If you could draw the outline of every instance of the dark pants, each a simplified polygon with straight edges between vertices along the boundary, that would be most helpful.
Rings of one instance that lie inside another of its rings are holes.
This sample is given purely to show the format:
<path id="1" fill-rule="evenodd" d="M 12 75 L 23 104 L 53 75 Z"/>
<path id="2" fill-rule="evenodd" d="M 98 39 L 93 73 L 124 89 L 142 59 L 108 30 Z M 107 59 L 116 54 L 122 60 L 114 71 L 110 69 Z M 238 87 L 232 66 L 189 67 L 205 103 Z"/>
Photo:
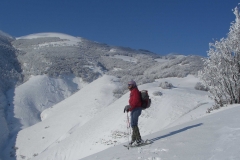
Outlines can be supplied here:
<path id="1" fill-rule="evenodd" d="M 131 126 L 133 131 L 132 134 L 132 142 L 138 140 L 136 141 L 141 140 L 141 137 L 138 126 L 138 119 L 141 114 L 142 110 L 142 109 L 143 108 L 139 107 L 131 111 Z"/>
<path id="2" fill-rule="evenodd" d="M 135 109 L 131 111 L 131 127 L 138 126 L 138 119 L 141 114 L 142 110 L 142 108 L 140 107 L 136 108 Z"/>

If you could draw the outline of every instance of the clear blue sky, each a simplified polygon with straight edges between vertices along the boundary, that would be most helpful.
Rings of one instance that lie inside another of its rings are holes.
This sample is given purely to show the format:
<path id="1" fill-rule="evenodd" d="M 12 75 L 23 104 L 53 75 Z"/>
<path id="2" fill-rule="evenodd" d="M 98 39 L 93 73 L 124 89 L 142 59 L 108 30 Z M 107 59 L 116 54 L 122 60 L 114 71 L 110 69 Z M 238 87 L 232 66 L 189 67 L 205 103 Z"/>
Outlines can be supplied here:
<path id="1" fill-rule="evenodd" d="M 177 53 L 187 55 L 192 54 L 206 56 L 209 49 L 209 43 L 219 39 L 225 37 L 229 31 L 230 23 L 235 20 L 235 16 L 232 11 L 238 4 L 240 0 L 2 0 L 0 3 L 0 30 L 1 30 L 15 37 L 36 33 L 45 32 L 58 32 L 85 38 L 94 41 L 111 45 L 129 47 L 135 49 L 146 49 L 164 55 L 170 53 Z"/>

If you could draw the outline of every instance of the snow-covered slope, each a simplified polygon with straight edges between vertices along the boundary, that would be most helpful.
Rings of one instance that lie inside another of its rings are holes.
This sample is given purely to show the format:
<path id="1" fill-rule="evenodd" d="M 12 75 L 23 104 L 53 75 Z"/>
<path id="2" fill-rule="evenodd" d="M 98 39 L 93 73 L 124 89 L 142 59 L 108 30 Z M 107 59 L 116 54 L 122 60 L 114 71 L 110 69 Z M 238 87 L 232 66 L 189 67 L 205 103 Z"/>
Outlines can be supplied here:
<path id="1" fill-rule="evenodd" d="M 137 148 L 131 148 L 129 150 L 121 145 L 113 147 L 101 152 L 82 159 L 83 160 L 133 160 L 137 159 L 142 160 L 240 160 L 240 153 L 239 145 L 240 141 L 240 126 L 239 124 L 240 118 L 239 114 L 240 110 L 240 105 L 235 105 L 207 115 L 201 118 L 189 122 L 156 132 L 152 134 L 145 136 L 144 139 L 148 139 L 154 142 L 149 145 L 144 146 Z"/>
<path id="2" fill-rule="evenodd" d="M 105 109 L 105 107 L 112 103 L 116 99 L 113 95 L 113 91 L 117 86 L 118 82 L 117 82 L 116 78 L 109 76 L 105 76 L 101 78 L 86 86 L 72 96 L 49 109 L 44 111 L 41 115 L 43 121 L 31 127 L 27 128 L 23 130 L 22 134 L 19 133 L 18 136 L 19 142 L 16 143 L 19 149 L 19 156 L 24 155 L 22 156 L 33 157 L 32 153 L 36 153 L 39 154 L 48 148 L 49 150 L 59 146 L 55 144 L 57 144 L 64 140 L 69 138 L 73 138 L 72 134 L 76 131 L 80 131 L 85 132 L 85 130 L 80 127 L 84 125 L 103 110 Z M 86 137 L 82 136 L 82 140 L 86 139 Z M 29 133 L 34 130 L 35 133 Z M 28 147 L 29 145 L 32 146 L 31 149 Z M 36 142 L 41 144 L 36 145 Z M 85 135 L 89 133 L 87 131 Z M 21 144 L 23 145 L 18 145 L 17 143 Z M 33 130 L 30 128 L 35 128 Z"/>
<path id="3" fill-rule="evenodd" d="M 58 38 L 61 40 L 54 42 L 47 43 L 43 43 L 36 45 L 36 50 L 39 47 L 57 46 L 72 46 L 77 45 L 81 42 L 81 38 L 74 37 L 66 34 L 60 33 L 56 33 L 50 32 L 48 33 L 41 33 L 31 34 L 26 36 L 18 37 L 17 40 L 24 39 L 37 39 L 49 37 L 50 39 L 50 37 L 54 38 Z"/>
<path id="4" fill-rule="evenodd" d="M 37 123 L 41 121 L 40 115 L 44 110 L 49 108 L 75 93 L 85 85 L 85 84 L 81 79 L 74 76 L 70 76 L 56 79 L 57 78 L 51 78 L 45 75 L 40 75 L 38 76 L 33 76 L 25 83 L 21 85 L 14 89 L 9 90 L 7 93 L 7 97 L 9 102 L 9 106 L 7 110 L 7 119 L 10 123 L 9 126 L 11 134 L 17 132 L 21 129 L 26 128 Z"/>
<path id="5" fill-rule="evenodd" d="M 43 121 L 22 130 L 18 134 L 15 146 L 10 145 L 5 151 L 5 153 L 13 152 L 11 148 L 16 148 L 17 159 L 37 159 L 41 160 L 48 159 L 69 160 L 80 159 L 113 146 L 126 142 L 128 138 L 126 124 L 127 115 L 123 113 L 124 106 L 128 103 L 129 93 L 124 94 L 120 99 L 116 99 L 113 95 L 114 90 L 119 86 L 119 79 L 112 76 L 105 75 L 84 87 L 76 93 L 58 104 L 42 112 L 41 116 Z M 171 78 L 163 79 L 150 83 L 139 86 L 139 89 L 148 89 L 150 95 L 152 100 L 152 107 L 142 112 L 139 123 L 140 130 L 143 136 L 162 130 L 171 126 L 175 126 L 206 115 L 206 109 L 213 103 L 208 99 L 207 92 L 194 90 L 194 87 L 198 80 L 195 76 L 190 76 L 183 78 Z M 163 81 L 168 81 L 176 87 L 168 90 L 161 89 L 158 84 Z M 154 96 L 153 92 L 162 92 L 162 96 Z M 10 158 L 7 153 L 4 158 Z M 22 92 L 17 93 L 21 95 Z"/>
<path id="6" fill-rule="evenodd" d="M 26 128 L 40 122 L 41 118 L 47 123 L 49 118 L 55 115 L 55 110 L 51 113 L 49 108 L 61 101 L 70 96 L 82 87 L 83 82 L 86 84 L 94 81 L 106 74 L 106 75 L 118 77 L 114 82 L 116 87 L 110 92 L 113 99 L 109 101 L 114 101 L 116 97 L 121 97 L 126 91 L 127 86 L 125 86 L 126 80 L 135 79 L 140 84 L 144 84 L 152 82 L 159 78 L 172 77 L 184 77 L 190 74 L 196 74 L 198 70 L 202 67 L 201 57 L 195 56 L 183 56 L 177 55 L 161 56 L 146 50 L 136 50 L 126 47 L 109 46 L 109 45 L 91 41 L 86 39 L 60 33 L 39 33 L 20 37 L 16 39 L 5 33 L 0 31 L 0 99 L 0 126 L 3 130 L 0 130 L 0 147 L 6 148 L 4 155 L 14 157 L 16 151 L 15 142 L 18 131 Z M 103 114 L 109 113 L 103 108 Z M 121 105 L 125 105 L 126 97 Z M 91 116 L 95 117 L 92 110 Z M 115 130 L 113 134 L 119 134 Z M 94 111 L 99 112 L 95 107 Z M 197 106 L 202 104 L 195 103 Z M 142 117 L 147 116 L 148 112 Z M 168 123 L 161 125 L 166 126 Z M 97 105 L 99 101 L 95 101 Z M 89 118 L 84 122 L 88 122 Z M 0 158 L 2 153 L 1 149 Z M 110 83 L 109 81 L 104 83 Z M 60 112 L 56 110 L 56 113 Z"/>
<path id="7" fill-rule="evenodd" d="M 78 77 L 81 77 L 85 81 L 91 82 L 105 73 L 121 78 L 123 82 L 126 81 L 127 77 L 137 77 L 138 82 L 141 84 L 148 82 L 153 82 L 156 78 L 175 77 L 184 77 L 189 74 L 197 74 L 197 71 L 202 68 L 202 61 L 200 56 L 193 56 L 171 55 L 163 56 L 144 50 L 135 50 L 130 48 L 124 47 L 108 46 L 110 45 L 95 42 L 82 38 L 59 33 L 38 33 L 16 38 L 18 39 L 12 42 L 12 43 L 15 48 L 21 51 L 21 54 L 17 57 L 22 65 L 22 69 L 26 79 L 32 75 L 39 75 L 46 74 L 52 76 L 57 76 L 67 74 L 73 74 Z M 157 57 L 157 61 L 153 60 Z"/>

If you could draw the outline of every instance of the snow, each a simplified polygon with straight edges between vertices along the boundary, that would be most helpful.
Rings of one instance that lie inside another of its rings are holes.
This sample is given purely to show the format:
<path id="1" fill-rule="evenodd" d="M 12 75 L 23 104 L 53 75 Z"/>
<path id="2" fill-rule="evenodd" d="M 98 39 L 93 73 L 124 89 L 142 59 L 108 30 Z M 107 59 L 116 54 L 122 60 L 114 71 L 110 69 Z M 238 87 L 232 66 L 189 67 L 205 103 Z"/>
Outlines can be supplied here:
<path id="1" fill-rule="evenodd" d="M 3 115 L 3 111 L 0 112 L 1 113 L 0 118 L 0 123 L 1 121 L 0 126 L 1 130 L 0 135 L 0 145 L 1 147 L 4 146 L 4 142 L 5 144 L 7 137 L 8 139 L 9 132 L 8 128 L 7 123 Z"/>
<path id="2" fill-rule="evenodd" d="M 121 59 L 128 62 L 130 62 L 137 63 L 137 59 L 129 56 L 115 55 L 110 58 L 113 58 Z"/>
<path id="3" fill-rule="evenodd" d="M 6 33 L 0 30 L 0 36 L 2 36 L 12 39 L 13 39 L 15 38 Z"/>
<path id="4" fill-rule="evenodd" d="M 158 58 L 153 60 L 155 60 L 155 61 L 163 63 L 164 62 L 169 62 L 169 59 L 164 59 Z"/>
<path id="5" fill-rule="evenodd" d="M 118 159 L 131 160 L 135 159 L 150 160 L 163 160 L 165 159 L 170 160 L 174 159 L 181 160 L 191 160 L 195 159 L 204 160 L 208 159 L 211 160 L 221 160 L 232 159 L 236 160 L 240 158 L 239 152 L 240 134 L 239 122 L 240 118 L 238 114 L 235 114 L 240 112 L 240 106 L 235 106 L 233 107 L 229 107 L 229 109 L 206 116 L 202 118 L 179 125 L 148 135 L 143 138 L 151 140 L 154 142 L 152 144 L 137 148 L 131 148 L 129 150 L 121 145 L 113 147 L 109 149 L 86 158 L 83 158 L 83 160 L 111 160 Z"/>
<path id="6" fill-rule="evenodd" d="M 8 111 L 8 115 L 7 119 L 11 122 L 10 127 L 12 130 L 12 132 L 16 131 L 20 128 L 26 128 L 37 123 L 41 121 L 40 116 L 41 112 L 68 97 L 80 89 L 85 85 L 81 79 L 73 76 L 69 76 L 62 79 L 49 78 L 48 76 L 44 75 L 37 76 L 32 76 L 27 83 L 21 85 L 14 89 L 9 90 L 7 94 L 8 99 L 11 103 L 9 105 Z M 14 120 L 12 119 L 14 116 Z"/>
<path id="7" fill-rule="evenodd" d="M 123 69 L 119 68 L 113 68 L 113 71 L 121 71 Z"/>
<path id="8" fill-rule="evenodd" d="M 53 106 L 44 109 L 41 113 L 41 121 L 31 126 L 24 128 L 18 133 L 15 144 L 11 144 L 5 151 L 5 155 L 3 159 L 11 159 L 8 154 L 14 145 L 16 149 L 16 155 L 18 160 L 26 159 L 37 160 L 77 160 L 81 159 L 88 160 L 112 160 L 116 159 L 131 160 L 135 159 L 150 160 L 176 159 L 178 160 L 197 159 L 204 160 L 208 159 L 213 160 L 240 159 L 239 151 L 240 135 L 239 115 L 240 107 L 237 105 L 224 108 L 213 112 L 209 114 L 206 113 L 207 108 L 212 107 L 213 101 L 208 98 L 208 93 L 194 89 L 195 84 L 200 80 L 190 75 L 184 78 L 168 78 L 156 80 L 155 82 L 146 84 L 139 86 L 140 90 L 147 89 L 149 93 L 152 103 L 150 108 L 142 112 L 139 121 L 139 126 L 142 138 L 152 140 L 153 144 L 131 149 L 129 150 L 122 145 L 128 142 L 127 118 L 127 114 L 123 112 L 123 107 L 128 104 L 129 92 L 125 94 L 117 100 L 113 95 L 113 91 L 119 86 L 119 79 L 113 76 L 105 75 L 104 76 L 84 86 L 78 91 L 72 95 Z M 23 99 L 34 94 L 35 90 L 33 86 L 45 88 L 42 83 L 33 83 L 33 80 L 40 81 L 45 78 L 37 76 L 16 88 L 14 98 L 14 107 L 19 106 L 23 101 Z M 159 87 L 160 82 L 166 82 L 172 83 L 174 87 L 171 89 L 163 89 Z M 162 95 L 157 97 L 152 94 L 157 91 L 161 91 Z M 25 116 L 23 112 L 15 112 L 18 117 Z M 37 95 L 43 96 L 46 92 L 40 90 Z M 42 102 L 35 100 L 35 106 L 40 106 Z M 58 96 L 54 94 L 45 94 L 51 99 L 52 95 Z"/>
<path id="9" fill-rule="evenodd" d="M 33 39 L 40 38 L 53 37 L 57 37 L 61 39 L 63 41 L 54 42 L 39 44 L 38 47 L 51 46 L 49 45 L 58 46 L 72 46 L 76 45 L 82 41 L 80 37 L 75 37 L 65 34 L 61 33 L 48 32 L 44 33 L 39 33 L 31 34 L 29 35 L 16 38 L 17 40 L 22 39 Z"/>

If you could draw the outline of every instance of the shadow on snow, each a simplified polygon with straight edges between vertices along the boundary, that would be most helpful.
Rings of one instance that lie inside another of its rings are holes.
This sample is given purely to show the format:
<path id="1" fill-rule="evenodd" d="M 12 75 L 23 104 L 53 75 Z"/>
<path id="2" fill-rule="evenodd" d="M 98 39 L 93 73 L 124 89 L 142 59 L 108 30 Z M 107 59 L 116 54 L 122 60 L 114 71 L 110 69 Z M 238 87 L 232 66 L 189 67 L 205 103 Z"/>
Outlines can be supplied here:
<path id="1" fill-rule="evenodd" d="M 171 132 L 168 134 L 158 137 L 151 139 L 149 140 L 152 141 L 153 141 L 153 142 L 161 139 L 164 138 L 177 134 L 185 131 L 189 129 L 190 129 L 201 126 L 202 124 L 203 126 L 203 123 L 199 123 L 199 124 L 194 125 L 183 128 L 175 131 Z"/>

